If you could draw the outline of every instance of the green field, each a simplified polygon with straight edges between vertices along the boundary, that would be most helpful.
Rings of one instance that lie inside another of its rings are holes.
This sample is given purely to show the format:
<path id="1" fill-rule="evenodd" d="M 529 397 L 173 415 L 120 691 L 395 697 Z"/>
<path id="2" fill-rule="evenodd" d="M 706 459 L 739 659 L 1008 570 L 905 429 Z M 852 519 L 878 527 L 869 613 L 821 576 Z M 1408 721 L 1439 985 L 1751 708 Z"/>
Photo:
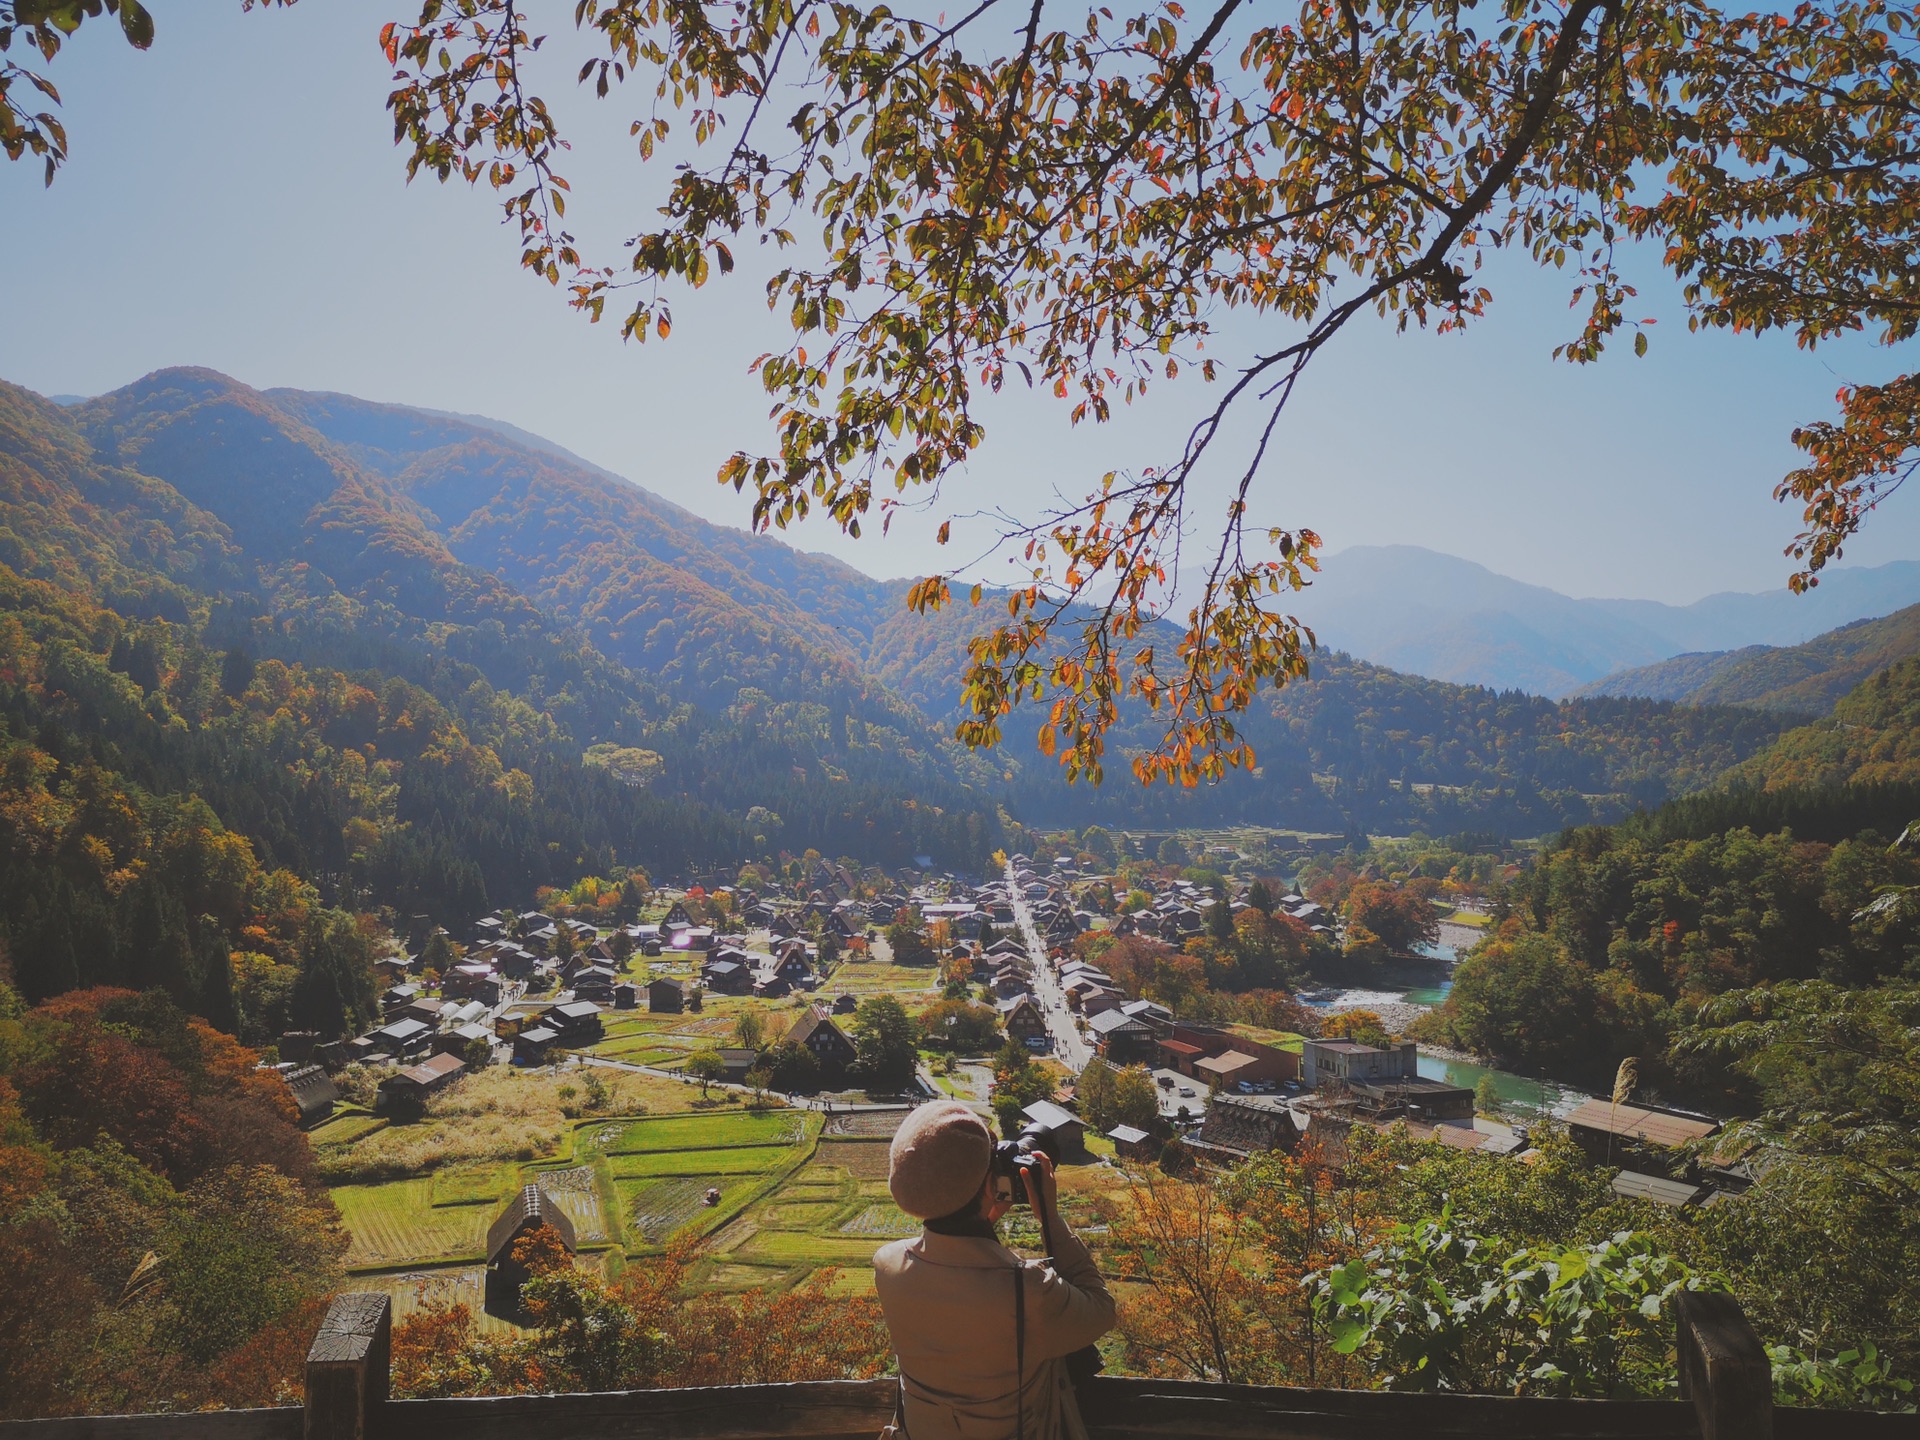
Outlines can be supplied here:
<path id="1" fill-rule="evenodd" d="M 481 1255 L 486 1228 L 493 1215 L 492 1207 L 479 1205 L 437 1206 L 432 1203 L 433 1179 L 427 1178 L 372 1185 L 343 1186 L 330 1193 L 353 1240 L 345 1261 L 350 1269 L 424 1263 Z"/>
<path id="2" fill-rule="evenodd" d="M 615 1127 L 603 1127 L 593 1142 L 610 1155 L 762 1145 L 791 1145 L 803 1138 L 807 1119 L 794 1111 L 762 1112 L 724 1111 L 704 1114 L 642 1119 L 618 1128 L 613 1142 L 601 1137 Z"/>
<path id="3" fill-rule="evenodd" d="M 685 1174 L 744 1175 L 768 1173 L 780 1168 L 795 1157 L 787 1147 L 767 1146 L 746 1146 L 717 1150 L 682 1150 L 611 1156 L 607 1161 L 609 1172 L 615 1179 L 631 1179 Z"/>

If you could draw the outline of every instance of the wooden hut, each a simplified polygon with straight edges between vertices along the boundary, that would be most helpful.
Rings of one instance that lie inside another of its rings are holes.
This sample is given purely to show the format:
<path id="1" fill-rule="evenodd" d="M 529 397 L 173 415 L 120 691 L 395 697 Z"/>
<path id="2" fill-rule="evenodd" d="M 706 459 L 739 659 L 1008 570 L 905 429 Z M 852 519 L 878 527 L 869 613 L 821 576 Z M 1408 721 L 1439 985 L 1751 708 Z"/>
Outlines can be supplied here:
<path id="1" fill-rule="evenodd" d="M 513 1258 L 514 1245 L 523 1236 L 542 1228 L 551 1228 L 570 1255 L 578 1248 L 571 1218 L 534 1183 L 520 1189 L 487 1231 L 486 1301 L 488 1308 L 504 1314 L 518 1311 L 520 1289 L 530 1277 L 525 1267 Z"/>

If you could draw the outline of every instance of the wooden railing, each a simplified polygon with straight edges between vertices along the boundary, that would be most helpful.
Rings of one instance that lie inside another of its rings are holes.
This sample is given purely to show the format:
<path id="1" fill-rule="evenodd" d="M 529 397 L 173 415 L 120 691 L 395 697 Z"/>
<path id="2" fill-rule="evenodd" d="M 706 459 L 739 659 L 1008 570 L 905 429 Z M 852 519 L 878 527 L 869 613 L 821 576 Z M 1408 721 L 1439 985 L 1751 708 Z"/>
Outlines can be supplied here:
<path id="1" fill-rule="evenodd" d="M 1920 1428 L 1912 1415 L 1775 1409 L 1765 1351 L 1731 1296 L 1681 1295 L 1677 1342 L 1680 1400 L 1602 1401 L 1369 1391 L 1339 1391 L 1100 1377 L 1081 1389 L 1081 1406 L 1092 1440 L 1511 1440 L 1879 1440 L 1913 1440 Z M 0 1440 L 873 1440 L 894 1413 L 895 1383 L 887 1380 L 426 1400 L 389 1398 L 391 1304 L 386 1295 L 354 1294 L 336 1298 L 308 1355 L 304 1406 L 187 1414 L 63 1418 L 0 1423 Z"/>

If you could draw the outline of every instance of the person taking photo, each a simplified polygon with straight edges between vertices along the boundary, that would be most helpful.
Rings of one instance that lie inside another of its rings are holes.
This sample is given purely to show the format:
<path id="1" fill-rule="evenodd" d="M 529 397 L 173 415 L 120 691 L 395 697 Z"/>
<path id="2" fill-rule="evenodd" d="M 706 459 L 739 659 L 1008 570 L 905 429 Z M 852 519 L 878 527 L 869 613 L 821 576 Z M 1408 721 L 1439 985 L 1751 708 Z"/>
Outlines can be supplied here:
<path id="1" fill-rule="evenodd" d="M 1114 1327 L 1116 1306 L 1088 1250 L 1058 1214 L 1053 1164 L 1045 1154 L 1033 1154 L 1022 1172 L 1028 1199 L 1053 1247 L 1049 1260 L 1024 1260 L 1000 1243 L 994 1227 L 1014 1203 L 1006 1183 L 996 1184 L 993 1136 L 985 1121 L 957 1100 L 921 1106 L 904 1121 L 890 1148 L 889 1189 L 897 1205 L 924 1225 L 920 1236 L 887 1244 L 874 1256 L 875 1283 L 899 1363 L 902 1399 L 893 1430 L 904 1440 L 1087 1440 L 1065 1361 Z"/>

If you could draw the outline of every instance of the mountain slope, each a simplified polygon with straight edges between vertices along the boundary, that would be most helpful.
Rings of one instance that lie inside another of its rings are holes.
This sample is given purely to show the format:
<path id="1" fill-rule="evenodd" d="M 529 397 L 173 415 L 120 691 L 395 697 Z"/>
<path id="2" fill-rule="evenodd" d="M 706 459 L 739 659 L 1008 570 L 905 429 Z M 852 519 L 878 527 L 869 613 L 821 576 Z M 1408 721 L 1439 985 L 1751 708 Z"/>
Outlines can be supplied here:
<path id="1" fill-rule="evenodd" d="M 1576 599 L 1510 579 L 1471 562 L 1412 546 L 1360 546 L 1334 554 L 1297 606 L 1323 643 L 1380 664 L 1440 679 L 1555 696 L 1571 693 L 1624 669 L 1644 666 L 1681 653 L 1731 649 L 1756 643 L 1794 645 L 1841 624 L 1920 602 L 1920 563 L 1899 562 L 1870 570 L 1836 569 L 1808 596 L 1778 592 L 1714 595 L 1683 608 L 1649 601 Z"/>
<path id="2" fill-rule="evenodd" d="M 1769 791 L 1798 787 L 1829 787 L 1843 784 L 1878 785 L 1920 781 L 1920 657 L 1912 657 L 1882 670 L 1856 686 L 1835 705 L 1832 715 L 1781 735 L 1776 742 L 1731 773 L 1730 783 L 1757 785 Z"/>
<path id="3" fill-rule="evenodd" d="M 1584 695 L 1642 696 L 1701 704 L 1742 704 L 1817 715 L 1829 711 L 1849 690 L 1877 671 L 1920 652 L 1920 604 L 1880 618 L 1855 622 L 1794 647 L 1754 646 L 1731 652 L 1688 655 L 1614 674 L 1577 692 Z"/>

